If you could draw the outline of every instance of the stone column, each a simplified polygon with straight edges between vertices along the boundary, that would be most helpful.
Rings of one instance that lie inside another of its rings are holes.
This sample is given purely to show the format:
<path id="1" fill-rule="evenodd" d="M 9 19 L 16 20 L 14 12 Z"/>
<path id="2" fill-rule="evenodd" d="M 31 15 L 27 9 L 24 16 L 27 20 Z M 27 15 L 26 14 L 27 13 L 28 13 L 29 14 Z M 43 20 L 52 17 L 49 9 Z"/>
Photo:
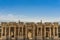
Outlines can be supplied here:
<path id="1" fill-rule="evenodd" d="M 18 28 L 18 34 L 17 38 L 19 39 L 19 25 Z"/>
<path id="2" fill-rule="evenodd" d="M 16 36 L 16 27 L 14 27 L 14 39 Z"/>
<path id="3" fill-rule="evenodd" d="M 19 38 L 20 36 L 20 26 L 19 28 Z"/>
<path id="4" fill-rule="evenodd" d="M 41 39 L 42 37 L 42 26 L 41 28 Z"/>
<path id="5" fill-rule="evenodd" d="M 40 34 L 41 36 L 41 40 L 43 40 L 42 37 L 42 25 L 41 27 L 41 34 Z"/>
<path id="6" fill-rule="evenodd" d="M 23 37 L 23 26 L 22 28 L 22 39 Z"/>
<path id="7" fill-rule="evenodd" d="M 6 36 L 6 26 L 5 28 L 5 38 Z"/>
<path id="8" fill-rule="evenodd" d="M 26 36 L 25 34 L 26 38 L 27 38 L 28 33 L 27 35 L 27 30 L 28 32 L 27 27 L 25 27 L 26 29 L 25 28 L 26 31 L 25 32 Z"/>
<path id="9" fill-rule="evenodd" d="M 9 29 L 9 38 L 11 36 L 10 33 L 10 26 Z"/>
<path id="10" fill-rule="evenodd" d="M 57 38 L 58 36 L 58 26 L 57 28 Z"/>
<path id="11" fill-rule="evenodd" d="M 18 28 L 18 38 L 19 36 L 19 26 Z"/>
<path id="12" fill-rule="evenodd" d="M 2 28 L 2 36 L 1 36 L 3 40 L 3 26 Z"/>
<path id="13" fill-rule="evenodd" d="M 33 25 L 33 39 L 35 39 L 35 27 Z"/>
<path id="14" fill-rule="evenodd" d="M 53 26 L 53 39 L 55 36 L 55 30 Z"/>
<path id="15" fill-rule="evenodd" d="M 51 27 L 49 28 L 50 30 L 50 39 L 51 37 Z"/>
<path id="16" fill-rule="evenodd" d="M 38 25 L 37 27 L 37 39 L 38 37 Z"/>
<path id="17" fill-rule="evenodd" d="M 44 38 L 46 38 L 46 26 L 44 29 Z"/>

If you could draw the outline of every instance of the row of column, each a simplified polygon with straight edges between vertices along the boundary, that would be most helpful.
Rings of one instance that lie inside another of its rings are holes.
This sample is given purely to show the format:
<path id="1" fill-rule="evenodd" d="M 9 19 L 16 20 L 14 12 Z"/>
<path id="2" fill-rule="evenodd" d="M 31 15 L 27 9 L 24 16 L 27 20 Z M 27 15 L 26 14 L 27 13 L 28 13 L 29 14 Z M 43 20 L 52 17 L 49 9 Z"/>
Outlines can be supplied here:
<path id="1" fill-rule="evenodd" d="M 44 37 L 49 38 L 49 37 L 52 38 L 50 37 L 57 38 L 58 38 L 58 27 L 51 27 L 53 28 L 49 27 L 45 27 L 44 30 Z M 48 37 L 45 36 L 49 35 L 48 36 Z"/>
<path id="2" fill-rule="evenodd" d="M 10 36 L 8 37 L 14 36 L 11 38 L 20 37 L 21 36 L 22 38 L 23 34 L 23 28 L 24 27 L 18 27 L 18 28 L 16 27 L 2 27 L 2 37 L 5 37 Z M 8 28 L 8 30 L 6 29 Z M 22 28 L 21 30 L 20 28 L 21 28 Z M 13 28 L 13 29 L 12 30 L 12 28 Z M 18 32 L 18 33 L 17 34 L 17 32 Z"/>
<path id="3" fill-rule="evenodd" d="M 4 36 L 6 37 L 7 36 L 7 31 L 8 31 L 8 33 L 9 35 L 8 35 L 10 37 L 11 36 L 11 32 L 13 33 L 14 37 L 13 38 L 17 36 L 17 37 L 22 37 L 23 39 L 24 35 L 23 35 L 23 31 L 25 31 L 25 36 L 26 36 L 26 39 L 28 35 L 27 35 L 28 33 L 27 32 L 28 31 L 28 28 L 26 27 L 25 30 L 23 30 L 23 27 L 22 27 L 21 36 L 20 35 L 19 32 L 20 32 L 20 27 L 18 27 L 18 35 L 16 35 L 17 31 L 16 31 L 16 27 L 13 27 L 14 28 L 14 33 L 11 31 L 11 27 L 2 27 L 2 38 Z M 42 35 L 43 34 L 42 28 L 41 28 L 41 31 L 40 30 L 41 34 L 40 34 L 40 37 L 43 37 L 43 36 L 46 37 L 46 35 L 48 35 L 48 37 L 52 37 L 53 36 L 53 37 L 58 37 L 58 27 L 55 29 L 54 27 L 53 30 L 51 30 L 51 27 L 48 27 L 48 30 L 46 29 L 47 27 L 44 28 L 44 35 Z M 34 27 L 32 31 L 33 31 L 33 37 L 35 37 L 35 30 L 36 30 Z M 38 28 L 37 28 L 37 36 L 39 36 L 38 34 Z M 57 35 L 55 35 L 55 31 L 57 32 Z M 6 28 L 10 28 L 8 30 L 6 30 Z M 4 31 L 5 31 L 5 34 Z M 48 31 L 48 34 L 47 34 Z M 53 35 L 52 35 L 53 32 Z M 52 32 L 52 31 L 54 31 Z"/>

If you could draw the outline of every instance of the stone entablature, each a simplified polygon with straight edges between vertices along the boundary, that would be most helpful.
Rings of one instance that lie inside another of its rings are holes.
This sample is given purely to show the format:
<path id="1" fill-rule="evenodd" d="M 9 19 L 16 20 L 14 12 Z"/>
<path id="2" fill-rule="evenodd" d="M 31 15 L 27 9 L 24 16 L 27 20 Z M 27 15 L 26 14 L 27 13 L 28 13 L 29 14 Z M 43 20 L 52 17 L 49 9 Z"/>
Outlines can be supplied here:
<path id="1" fill-rule="evenodd" d="M 30 25 L 35 26 L 35 25 L 38 26 L 47 26 L 45 27 L 49 26 L 47 27 L 52 26 L 57 27 L 59 25 L 58 22 L 51 23 L 49 22 L 42 23 L 40 22 L 36 23 L 32 22 L 28 22 L 24 23 L 24 22 L 19 23 L 13 22 L 1 22 L 1 26 L 25 26 L 23 25 L 30 26 L 28 25 L 32 26 Z"/>

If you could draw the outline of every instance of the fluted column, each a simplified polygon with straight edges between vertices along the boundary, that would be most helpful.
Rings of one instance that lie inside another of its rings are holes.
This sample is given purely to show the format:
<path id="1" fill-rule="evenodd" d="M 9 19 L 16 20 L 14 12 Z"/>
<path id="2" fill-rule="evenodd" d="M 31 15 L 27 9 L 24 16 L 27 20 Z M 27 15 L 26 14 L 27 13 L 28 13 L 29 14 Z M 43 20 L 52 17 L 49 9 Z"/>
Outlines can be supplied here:
<path id="1" fill-rule="evenodd" d="M 3 37 L 3 26 L 2 28 L 2 39 Z"/>
<path id="2" fill-rule="evenodd" d="M 38 36 L 38 26 L 37 28 L 37 38 Z"/>
<path id="3" fill-rule="evenodd" d="M 57 28 L 57 38 L 58 36 L 58 26 Z"/>
<path id="4" fill-rule="evenodd" d="M 14 27 L 14 37 L 16 37 L 16 27 Z"/>
<path id="5" fill-rule="evenodd" d="M 50 30 L 50 39 L 51 37 L 51 27 L 49 28 Z"/>
<path id="6" fill-rule="evenodd" d="M 42 37 L 42 26 L 41 28 L 41 39 Z"/>
<path id="7" fill-rule="evenodd" d="M 55 30 L 53 26 L 53 39 L 55 36 Z"/>
<path id="8" fill-rule="evenodd" d="M 6 26 L 5 28 L 5 38 L 6 36 Z"/>
<path id="9" fill-rule="evenodd" d="M 33 29 L 33 38 L 35 38 L 35 26 Z"/>
<path id="10" fill-rule="evenodd" d="M 19 26 L 18 28 L 18 38 L 19 36 Z"/>
<path id="11" fill-rule="evenodd" d="M 10 36 L 10 26 L 9 28 L 9 38 Z"/>
<path id="12" fill-rule="evenodd" d="M 25 29 L 26 27 L 25 31 L 26 29 L 25 35 L 26 33 L 26 37 L 27 39 L 27 34 L 28 36 L 27 31 L 28 31 L 26 26 Z"/>
<path id="13" fill-rule="evenodd" d="M 23 37 L 23 26 L 22 28 L 22 39 Z"/>
<path id="14" fill-rule="evenodd" d="M 46 26 L 44 29 L 44 37 L 46 37 Z"/>

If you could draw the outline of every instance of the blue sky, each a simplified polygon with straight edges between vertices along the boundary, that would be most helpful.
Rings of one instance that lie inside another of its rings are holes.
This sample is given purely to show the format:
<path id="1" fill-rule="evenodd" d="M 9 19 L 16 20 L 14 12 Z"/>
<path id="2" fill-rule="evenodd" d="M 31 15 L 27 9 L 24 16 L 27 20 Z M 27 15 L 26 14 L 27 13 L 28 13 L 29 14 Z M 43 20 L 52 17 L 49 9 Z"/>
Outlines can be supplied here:
<path id="1" fill-rule="evenodd" d="M 40 21 L 42 18 L 43 21 L 47 21 L 45 20 L 50 21 L 57 21 L 55 20 L 59 21 L 60 19 L 60 0 L 0 0 L 0 17 L 1 21 L 4 20 L 2 21 L 6 20 L 4 21 L 8 20 L 6 19 L 9 18 L 8 21 L 13 19 L 13 21 L 16 20 L 31 21 Z M 11 16 L 12 16 L 12 17 L 11 18 Z M 7 17 L 8 18 L 6 18 L 6 17 Z"/>

